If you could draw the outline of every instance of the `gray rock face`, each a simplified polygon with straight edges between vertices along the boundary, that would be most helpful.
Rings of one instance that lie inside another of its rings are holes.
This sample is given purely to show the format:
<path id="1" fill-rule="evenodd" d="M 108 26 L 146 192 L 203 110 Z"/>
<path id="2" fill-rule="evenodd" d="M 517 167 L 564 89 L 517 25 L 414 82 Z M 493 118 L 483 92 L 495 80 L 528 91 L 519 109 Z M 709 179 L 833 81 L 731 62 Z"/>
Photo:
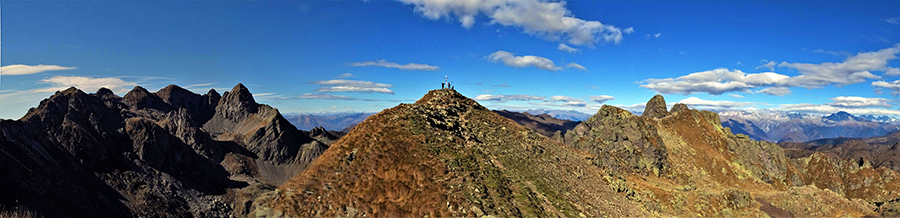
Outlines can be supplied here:
<path id="1" fill-rule="evenodd" d="M 661 95 L 656 95 L 647 102 L 647 103 L 644 111 L 642 115 L 643 117 L 656 118 L 660 118 L 664 117 L 668 115 L 668 111 L 666 105 L 665 98 Z"/>
<path id="2" fill-rule="evenodd" d="M 596 156 L 595 164 L 622 173 L 632 173 L 632 172 L 658 175 L 666 173 L 668 169 L 667 163 L 668 155 L 663 141 L 658 134 L 656 128 L 644 118 L 635 116 L 625 110 L 611 106 L 605 105 L 595 115 L 578 125 L 572 131 L 566 132 L 564 141 L 571 146 L 583 150 Z"/>
<path id="3" fill-rule="evenodd" d="M 684 104 L 680 103 L 676 103 L 671 109 L 670 114 L 671 114 L 682 111 L 690 109 Z"/>
<path id="4" fill-rule="evenodd" d="M 222 217 L 232 216 L 232 206 L 253 200 L 244 198 L 262 190 L 271 190 L 302 170 L 325 150 L 334 139 L 319 141 L 290 124 L 276 109 L 256 103 L 247 88 L 239 84 L 223 96 L 212 90 L 201 96 L 172 84 L 154 93 L 138 86 L 120 98 L 104 87 L 91 95 L 74 88 L 58 92 L 30 110 L 21 120 L 0 120 L 0 171 L 0 197 L 0 206 L 7 208 L 26 207 L 52 217 Z M 226 192 L 235 195 L 226 198 Z"/>

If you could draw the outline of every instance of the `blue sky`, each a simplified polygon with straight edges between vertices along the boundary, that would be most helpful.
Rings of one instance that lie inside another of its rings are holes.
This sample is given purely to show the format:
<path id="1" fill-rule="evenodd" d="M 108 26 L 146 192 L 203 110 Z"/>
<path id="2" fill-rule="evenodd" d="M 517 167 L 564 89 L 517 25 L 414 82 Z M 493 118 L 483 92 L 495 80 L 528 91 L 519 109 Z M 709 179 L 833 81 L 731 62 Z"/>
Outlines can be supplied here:
<path id="1" fill-rule="evenodd" d="M 166 1 L 162 2 L 54 1 L 31 2 L 5 1 L 0 9 L 3 31 L 0 64 L 0 118 L 17 119 L 55 91 L 74 85 L 92 94 L 100 87 L 108 87 L 121 97 L 137 84 L 153 91 L 173 83 L 202 94 L 213 88 L 222 93 L 240 82 L 246 85 L 261 103 L 270 104 L 285 113 L 305 113 L 351 111 L 375 112 L 420 98 L 429 90 L 439 88 L 446 74 L 459 92 L 492 109 L 560 109 L 594 113 L 603 103 L 637 111 L 654 94 L 663 94 L 669 103 L 682 102 L 698 108 L 792 111 L 826 114 L 842 110 L 857 114 L 900 115 L 897 96 L 900 92 L 900 1 L 836 2 L 724 2 L 706 1 L 598 2 L 594 1 L 490 0 L 442 3 L 435 0 L 405 0 L 401 1 L 261 1 Z"/>

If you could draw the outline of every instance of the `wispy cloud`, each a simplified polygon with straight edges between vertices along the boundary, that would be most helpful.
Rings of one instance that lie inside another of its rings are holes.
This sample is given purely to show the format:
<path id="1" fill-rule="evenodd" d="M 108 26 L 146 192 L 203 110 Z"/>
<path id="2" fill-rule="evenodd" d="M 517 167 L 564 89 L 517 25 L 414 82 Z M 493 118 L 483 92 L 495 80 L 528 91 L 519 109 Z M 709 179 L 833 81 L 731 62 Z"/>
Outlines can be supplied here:
<path id="1" fill-rule="evenodd" d="M 737 98 L 744 98 L 744 96 L 737 94 L 729 94 L 730 97 Z"/>
<path id="2" fill-rule="evenodd" d="M 762 89 L 756 91 L 756 93 L 758 93 L 776 96 L 784 96 L 792 93 L 792 92 L 789 88 L 785 87 L 771 87 Z"/>
<path id="3" fill-rule="evenodd" d="M 70 87 L 75 87 L 85 92 L 90 93 L 95 92 L 102 87 L 107 88 L 121 96 L 139 83 L 127 81 L 114 77 L 100 78 L 73 76 L 55 76 L 43 79 L 39 82 L 47 86 L 26 90 L 3 90 L 0 94 L 0 102 L 3 102 L 3 107 L 0 107 L 0 117 L 7 118 L 17 118 L 23 116 L 29 107 L 37 106 L 41 99 L 47 98 L 54 92 L 67 89 Z"/>
<path id="4" fill-rule="evenodd" d="M 623 40 L 623 34 L 629 34 L 634 32 L 633 28 L 621 29 L 612 25 L 604 24 L 598 21 L 589 21 L 577 18 L 565 6 L 566 2 L 558 2 L 542 0 L 486 0 L 464 1 L 428 0 L 401 0 L 401 2 L 415 6 L 415 11 L 432 20 L 438 20 L 442 18 L 456 18 L 464 28 L 471 28 L 479 15 L 483 14 L 490 19 L 489 24 L 497 24 L 521 28 L 525 33 L 537 36 L 546 40 L 555 41 L 562 39 L 571 45 L 592 46 L 599 41 L 618 44 Z"/>
<path id="5" fill-rule="evenodd" d="M 774 61 L 770 61 L 763 59 L 759 62 L 762 64 L 758 66 L 754 69 L 768 69 L 771 71 L 773 71 L 775 66 L 778 64 Z"/>
<path id="6" fill-rule="evenodd" d="M 884 22 L 886 22 L 892 24 L 900 24 L 900 17 L 893 17 L 889 18 L 885 18 L 881 20 Z"/>
<path id="7" fill-rule="evenodd" d="M 553 72 L 554 71 L 562 70 L 562 68 L 556 66 L 554 62 L 546 58 L 542 57 L 528 55 L 524 56 L 516 56 L 512 53 L 501 50 L 493 53 L 486 57 L 486 59 L 492 62 L 503 62 L 505 65 L 520 68 L 529 66 Z"/>
<path id="8" fill-rule="evenodd" d="M 587 71 L 587 69 L 581 65 L 573 62 L 566 65 L 566 68 L 575 69 L 583 71 Z"/>
<path id="9" fill-rule="evenodd" d="M 335 78 L 346 78 L 355 77 L 355 75 L 351 73 L 344 73 L 339 75 Z"/>
<path id="10" fill-rule="evenodd" d="M 316 81 L 311 83 L 324 86 L 316 90 L 319 92 L 352 92 L 371 93 L 375 93 L 394 94 L 393 90 L 387 89 L 393 87 L 392 85 L 388 84 L 376 83 L 368 81 L 346 80 L 328 80 L 326 81 Z"/>
<path id="11" fill-rule="evenodd" d="M 559 43 L 558 47 L 557 48 L 558 50 L 570 53 L 576 53 L 580 51 L 580 50 L 569 46 L 564 43 Z"/>
<path id="12" fill-rule="evenodd" d="M 351 66 L 360 67 L 372 66 L 376 66 L 390 68 L 394 68 L 402 70 L 415 70 L 432 71 L 439 70 L 439 67 L 425 64 L 413 63 L 401 64 L 390 62 L 385 61 L 387 60 L 381 60 L 377 61 L 371 61 L 350 63 Z"/>
<path id="13" fill-rule="evenodd" d="M 548 99 L 542 96 L 526 95 L 497 95 L 483 94 L 475 97 L 474 100 L 481 101 L 492 101 L 496 102 L 517 101 L 545 101 Z"/>
<path id="14" fill-rule="evenodd" d="M 75 67 L 66 67 L 54 65 L 37 65 L 33 66 L 17 64 L 15 65 L 9 65 L 0 67 L 0 74 L 5 75 L 21 75 L 34 74 L 49 71 L 67 70 L 78 69 Z"/>
<path id="15" fill-rule="evenodd" d="M 590 100 L 597 103 L 602 104 L 606 102 L 607 101 L 615 99 L 613 96 L 605 95 L 601 95 L 597 96 L 590 96 Z"/>
<path id="16" fill-rule="evenodd" d="M 683 99 L 677 102 L 690 106 L 699 108 L 714 109 L 729 109 L 750 106 L 756 103 L 748 102 L 721 101 L 706 100 L 695 97 L 688 97 L 690 98 Z"/>

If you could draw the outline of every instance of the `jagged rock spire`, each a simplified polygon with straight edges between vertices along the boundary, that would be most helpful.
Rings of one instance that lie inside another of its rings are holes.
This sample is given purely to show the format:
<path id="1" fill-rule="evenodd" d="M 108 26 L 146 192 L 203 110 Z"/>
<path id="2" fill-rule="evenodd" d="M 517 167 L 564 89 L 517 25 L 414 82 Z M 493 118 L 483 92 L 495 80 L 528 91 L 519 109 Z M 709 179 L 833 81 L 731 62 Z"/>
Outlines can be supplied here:
<path id="1" fill-rule="evenodd" d="M 666 105 L 665 98 L 661 95 L 656 95 L 647 102 L 645 109 L 642 115 L 643 117 L 656 118 L 660 118 L 664 117 L 668 115 L 668 111 Z"/>

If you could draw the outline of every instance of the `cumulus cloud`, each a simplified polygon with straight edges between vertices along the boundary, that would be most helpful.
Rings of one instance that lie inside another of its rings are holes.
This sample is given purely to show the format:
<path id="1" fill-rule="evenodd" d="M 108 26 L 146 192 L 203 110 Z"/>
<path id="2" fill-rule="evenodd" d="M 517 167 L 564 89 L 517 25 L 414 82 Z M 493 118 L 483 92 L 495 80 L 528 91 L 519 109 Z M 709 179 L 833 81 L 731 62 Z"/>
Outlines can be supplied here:
<path id="1" fill-rule="evenodd" d="M 590 100 L 597 103 L 602 104 L 606 102 L 607 101 L 615 99 L 613 96 L 605 95 L 601 95 L 597 96 L 590 96 Z"/>
<path id="2" fill-rule="evenodd" d="M 884 88 L 892 90 L 892 95 L 896 97 L 896 96 L 900 96 L 900 80 L 896 80 L 891 82 L 880 81 L 876 81 L 871 84 L 872 86 L 880 88 Z"/>
<path id="3" fill-rule="evenodd" d="M 575 69 L 583 71 L 587 71 L 587 69 L 581 65 L 578 64 L 573 62 L 574 63 L 568 63 L 570 64 L 566 65 L 566 68 Z"/>
<path id="4" fill-rule="evenodd" d="M 493 53 L 486 57 L 486 59 L 492 62 L 503 62 L 505 65 L 519 68 L 524 67 L 528 67 L 530 66 L 549 71 L 557 71 L 563 69 L 557 66 L 556 66 L 554 62 L 546 58 L 542 57 L 528 55 L 524 56 L 516 56 L 512 53 L 501 50 Z"/>
<path id="5" fill-rule="evenodd" d="M 816 88 L 831 84 L 842 85 L 846 85 L 864 82 L 868 79 L 880 79 L 881 77 L 873 74 L 869 71 L 882 71 L 894 73 L 900 73 L 900 70 L 887 66 L 888 62 L 897 58 L 897 54 L 900 53 L 900 44 L 896 44 L 894 47 L 883 49 L 876 51 L 859 53 L 853 56 L 847 58 L 842 62 L 837 63 L 829 62 L 819 64 L 801 63 L 792 63 L 782 62 L 777 66 L 796 69 L 801 75 L 791 78 L 793 83 L 798 86 L 809 88 Z"/>
<path id="6" fill-rule="evenodd" d="M 360 67 L 372 66 L 376 66 L 390 68 L 394 68 L 402 70 L 417 70 L 432 71 L 439 70 L 439 67 L 425 64 L 413 63 L 409 63 L 401 65 L 401 64 L 390 62 L 385 61 L 387 60 L 380 60 L 378 61 L 374 61 L 360 62 L 350 63 L 351 66 Z"/>
<path id="7" fill-rule="evenodd" d="M 783 84 L 788 76 L 770 72 L 754 74 L 747 74 L 739 70 L 730 70 L 721 68 L 713 70 L 694 73 L 676 78 L 656 79 L 651 78 L 644 81 L 640 87 L 648 88 L 663 94 L 680 94 L 707 93 L 715 95 L 719 95 L 728 92 L 745 92 L 752 88 L 760 86 L 767 86 Z"/>
<path id="8" fill-rule="evenodd" d="M 678 102 L 687 105 L 694 107 L 710 108 L 715 109 L 727 109 L 743 107 L 753 105 L 756 103 L 748 102 L 744 102 L 722 101 L 706 100 L 695 97 L 688 97 L 690 98 L 683 99 Z"/>
<path id="9" fill-rule="evenodd" d="M 876 107 L 889 108 L 891 107 L 890 100 L 883 98 L 871 98 L 852 96 L 841 96 L 837 97 L 831 98 L 832 102 L 825 104 L 831 106 L 849 108 L 861 108 Z"/>
<path id="10" fill-rule="evenodd" d="M 0 74 L 5 75 L 21 75 L 34 74 L 43 72 L 47 71 L 68 70 L 76 69 L 76 67 L 65 67 L 54 65 L 37 65 L 33 66 L 17 64 L 15 65 L 9 65 L 0 67 Z"/>
<path id="11" fill-rule="evenodd" d="M 483 15 L 489 18 L 489 24 L 499 24 L 505 26 L 520 28 L 526 33 L 540 37 L 551 41 L 564 40 L 570 44 L 582 46 L 592 46 L 599 41 L 618 44 L 623 40 L 623 30 L 617 27 L 596 21 L 589 21 L 577 18 L 565 7 L 566 2 L 555 2 L 543 0 L 480 0 L 458 1 L 434 0 L 401 0 L 402 3 L 413 5 L 416 12 L 429 19 L 436 20 L 443 18 L 456 18 L 464 28 L 472 28 L 478 16 Z M 634 32 L 633 28 L 626 28 L 624 34 L 629 34 Z"/>
<path id="12" fill-rule="evenodd" d="M 530 95 L 497 95 L 483 94 L 475 97 L 474 100 L 481 101 L 492 101 L 496 102 L 517 101 L 547 101 L 546 97 Z"/>
<path id="13" fill-rule="evenodd" d="M 387 89 L 393 86 L 389 84 L 376 83 L 368 81 L 344 80 L 328 80 L 326 81 L 317 81 L 312 83 L 315 84 L 324 86 L 316 90 L 319 92 L 350 92 L 375 93 L 394 94 L 393 90 Z"/>
<path id="14" fill-rule="evenodd" d="M 756 91 L 756 93 L 760 93 L 765 94 L 777 96 L 784 96 L 792 93 L 792 92 L 789 88 L 783 87 L 768 87 L 770 88 L 766 88 Z"/>
<path id="15" fill-rule="evenodd" d="M 642 81 L 641 87 L 648 88 L 663 94 L 679 94 L 706 93 L 717 95 L 728 92 L 749 92 L 753 89 L 762 88 L 756 92 L 774 95 L 785 95 L 790 93 L 789 87 L 819 88 L 829 85 L 835 85 L 840 86 L 864 82 L 870 79 L 881 79 L 870 71 L 884 71 L 886 75 L 900 75 L 900 69 L 887 66 L 888 62 L 897 58 L 897 54 L 900 53 L 900 43 L 893 47 L 871 52 L 859 53 L 846 59 L 842 62 L 836 63 L 829 62 L 817 64 L 805 63 L 792 63 L 782 62 L 776 66 L 795 69 L 800 75 L 793 77 L 772 72 L 748 74 L 738 70 L 728 70 L 723 68 L 707 71 L 699 72 L 676 78 L 657 79 L 653 78 Z M 773 61 L 763 60 L 764 64 L 756 68 L 766 68 L 773 67 Z"/>
<path id="16" fill-rule="evenodd" d="M 570 53 L 575 53 L 579 52 L 579 49 L 574 48 L 569 46 L 564 43 L 560 43 L 557 48 L 558 50 Z"/>

